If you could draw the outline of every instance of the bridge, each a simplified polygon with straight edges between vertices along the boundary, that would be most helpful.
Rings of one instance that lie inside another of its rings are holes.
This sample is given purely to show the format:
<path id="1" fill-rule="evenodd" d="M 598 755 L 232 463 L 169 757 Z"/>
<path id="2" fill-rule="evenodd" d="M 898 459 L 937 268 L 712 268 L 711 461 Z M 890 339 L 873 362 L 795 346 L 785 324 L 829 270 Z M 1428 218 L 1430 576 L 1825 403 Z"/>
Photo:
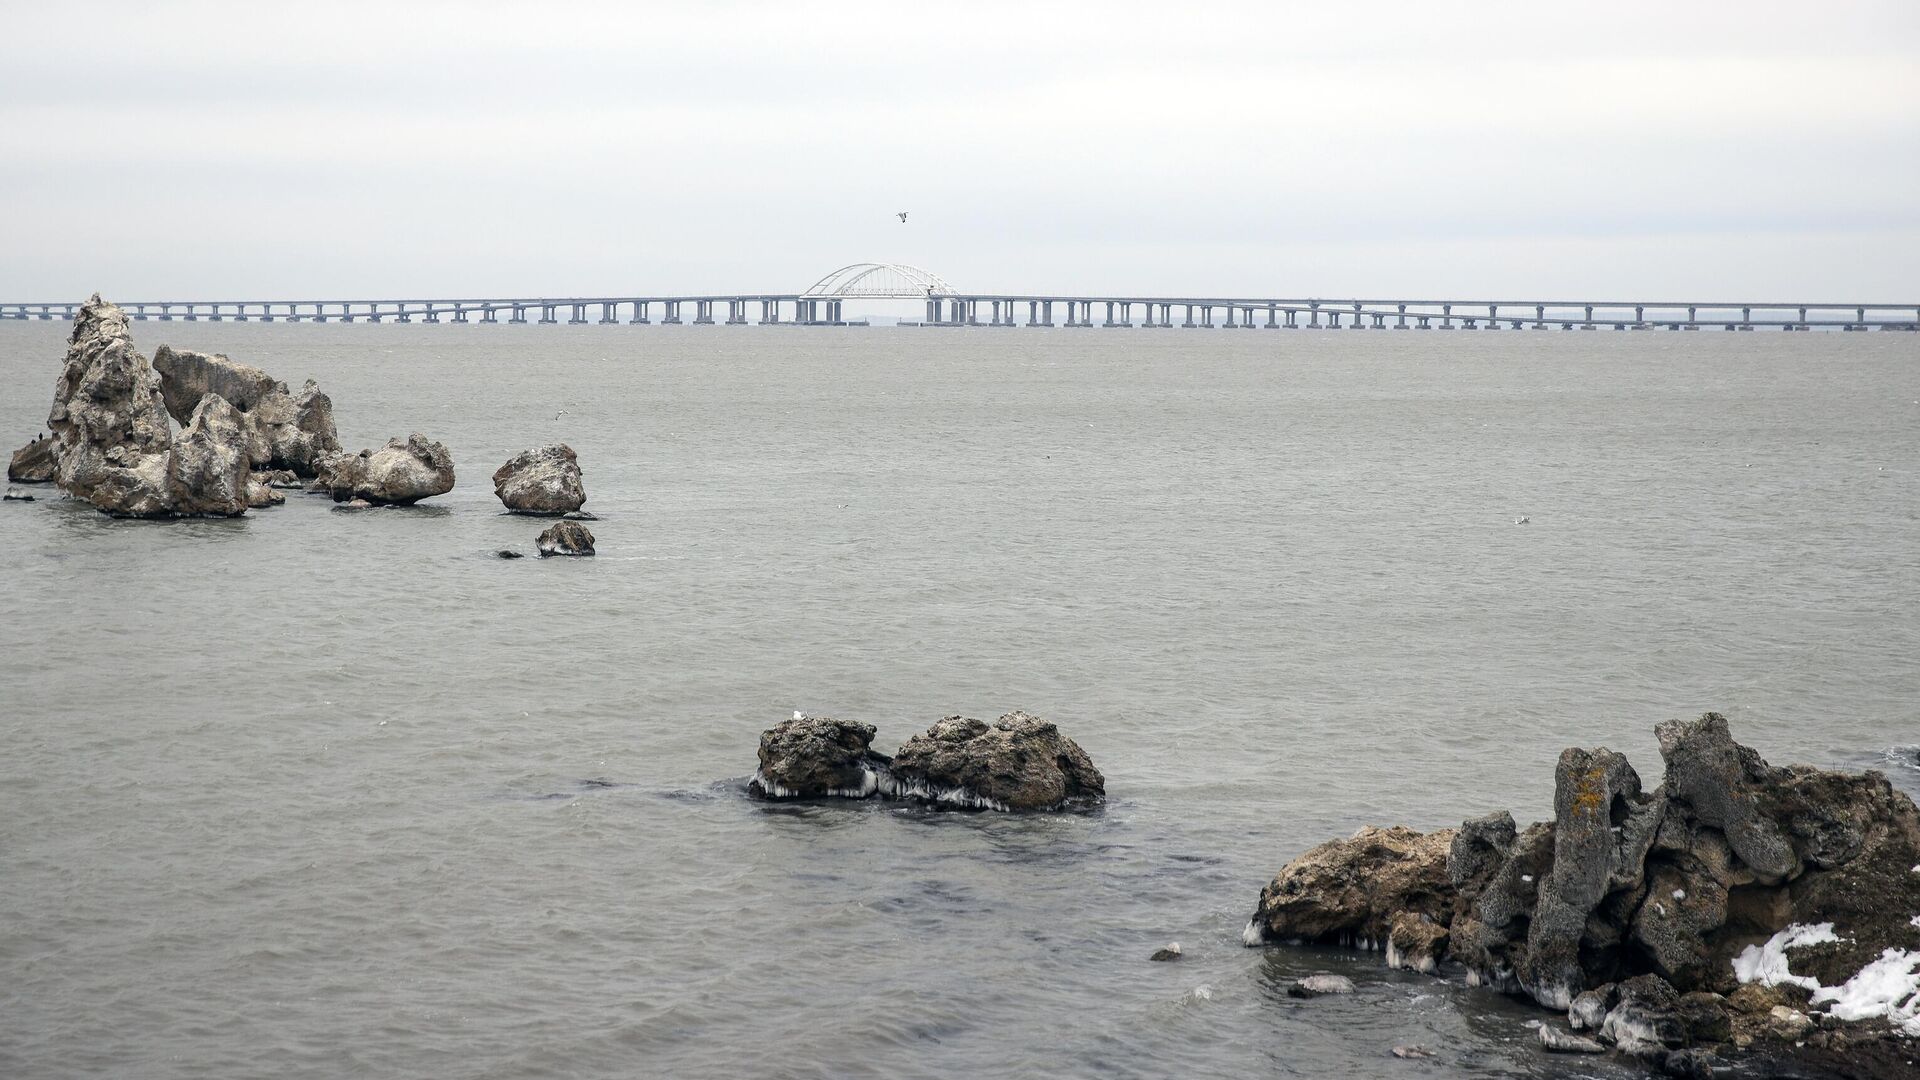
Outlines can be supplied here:
<path id="1" fill-rule="evenodd" d="M 1488 329 L 1633 330 L 1920 330 L 1920 304 L 1810 302 L 1383 299 L 964 293 L 928 271 L 898 263 L 857 263 L 835 270 L 802 292 L 521 298 L 132 301 L 118 305 L 134 320 L 221 321 L 638 324 L 689 324 L 828 326 L 864 325 L 845 316 L 846 300 L 910 300 L 925 303 L 924 320 L 910 325 L 941 327 L 1031 327 L 1470 330 Z M 0 302 L 0 319 L 72 320 L 81 304 Z"/>

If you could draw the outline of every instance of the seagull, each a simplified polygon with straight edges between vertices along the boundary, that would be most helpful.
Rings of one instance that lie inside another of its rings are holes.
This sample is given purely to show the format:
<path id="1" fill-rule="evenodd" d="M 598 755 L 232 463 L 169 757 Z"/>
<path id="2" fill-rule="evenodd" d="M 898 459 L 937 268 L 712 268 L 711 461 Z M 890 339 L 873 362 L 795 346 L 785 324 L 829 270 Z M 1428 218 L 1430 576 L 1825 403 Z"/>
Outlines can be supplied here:
<path id="1" fill-rule="evenodd" d="M 897 215 L 901 223 L 906 223 L 909 212 L 902 212 L 898 212 Z"/>
<path id="2" fill-rule="evenodd" d="M 566 410 L 561 410 L 555 414 L 554 420 L 558 420 L 563 416 L 568 414 Z"/>
<path id="3" fill-rule="evenodd" d="M 805 719 L 805 715 L 802 711 L 795 710 L 793 713 L 792 719 L 796 721 L 803 720 Z"/>
<path id="4" fill-rule="evenodd" d="M 1527 516 L 1523 516 L 1514 520 L 1514 525 L 1524 525 L 1530 523 L 1530 517 Z"/>

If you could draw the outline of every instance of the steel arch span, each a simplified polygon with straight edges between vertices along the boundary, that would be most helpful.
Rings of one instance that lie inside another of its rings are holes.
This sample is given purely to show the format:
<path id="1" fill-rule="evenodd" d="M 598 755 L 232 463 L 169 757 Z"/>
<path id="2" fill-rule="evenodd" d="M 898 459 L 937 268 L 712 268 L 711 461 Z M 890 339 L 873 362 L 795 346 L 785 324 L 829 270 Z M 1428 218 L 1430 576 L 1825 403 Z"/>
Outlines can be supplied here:
<path id="1" fill-rule="evenodd" d="M 938 275 L 913 266 L 895 263 L 856 263 L 837 269 L 816 282 L 801 295 L 805 297 L 892 299 L 923 299 L 930 296 L 954 295 L 957 291 Z"/>

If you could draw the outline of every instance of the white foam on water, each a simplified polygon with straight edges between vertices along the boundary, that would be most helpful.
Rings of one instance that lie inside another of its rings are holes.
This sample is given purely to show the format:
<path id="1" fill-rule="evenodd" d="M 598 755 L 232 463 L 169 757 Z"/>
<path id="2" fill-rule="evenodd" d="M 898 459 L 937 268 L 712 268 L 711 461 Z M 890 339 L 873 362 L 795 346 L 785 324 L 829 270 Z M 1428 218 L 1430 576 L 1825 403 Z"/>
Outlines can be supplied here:
<path id="1" fill-rule="evenodd" d="M 1265 930 L 1258 922 L 1257 918 L 1250 918 L 1242 934 L 1243 944 L 1249 947 L 1256 947 L 1265 944 Z"/>

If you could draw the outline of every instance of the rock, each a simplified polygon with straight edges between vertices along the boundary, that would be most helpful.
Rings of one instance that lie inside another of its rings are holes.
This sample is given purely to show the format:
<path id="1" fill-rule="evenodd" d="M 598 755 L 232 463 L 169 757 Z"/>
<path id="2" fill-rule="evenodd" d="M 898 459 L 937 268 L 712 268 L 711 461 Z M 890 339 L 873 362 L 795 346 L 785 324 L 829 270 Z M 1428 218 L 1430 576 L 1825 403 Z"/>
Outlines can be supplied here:
<path id="1" fill-rule="evenodd" d="M 1714 1063 L 1714 1057 L 1708 1050 L 1697 1048 L 1669 1051 L 1658 1058 L 1662 1075 L 1683 1080 L 1704 1080 L 1718 1074 L 1719 1070 Z"/>
<path id="2" fill-rule="evenodd" d="M 585 521 L 595 521 L 600 520 L 595 514 L 581 510 L 576 510 L 562 515 L 566 520 Z"/>
<path id="3" fill-rule="evenodd" d="M 1448 928 L 1422 912 L 1402 911 L 1393 917 L 1386 943 L 1386 961 L 1388 966 L 1424 973 L 1433 973 L 1447 950 L 1449 935 Z"/>
<path id="4" fill-rule="evenodd" d="M 578 512 L 586 498 L 575 451 L 564 444 L 554 444 L 518 453 L 492 475 L 496 494 L 510 512 L 533 515 L 558 516 Z"/>
<path id="5" fill-rule="evenodd" d="M 1575 997 L 1568 1010 L 1569 1025 L 1574 1031 L 1589 1030 L 1597 1031 L 1602 1027 L 1607 1014 L 1618 1001 L 1617 992 L 1612 983 L 1600 987 L 1584 991 Z"/>
<path id="6" fill-rule="evenodd" d="M 1618 985 L 1619 1003 L 1610 1010 L 1600 1029 L 1600 1038 L 1613 1043 L 1624 1052 L 1638 1056 L 1652 1056 L 1670 1048 L 1685 1046 L 1688 1040 L 1685 1024 L 1678 1015 L 1680 996 L 1673 987 L 1657 976 L 1641 975 L 1624 981 Z"/>
<path id="7" fill-rule="evenodd" d="M 1003 716 L 992 725 L 956 716 L 947 717 L 903 745 L 892 761 L 893 794 L 946 805 L 1003 810 L 1045 810 L 1096 802 L 1104 798 L 1104 778 L 1082 749 L 1052 723 L 1018 710 Z"/>
<path id="8" fill-rule="evenodd" d="M 452 490 L 455 482 L 453 463 L 444 445 L 415 432 L 405 440 L 393 438 L 383 448 L 361 451 L 358 455 L 336 454 L 323 458 L 315 467 L 336 503 L 358 498 L 373 504 L 406 505 Z"/>
<path id="9" fill-rule="evenodd" d="M 1312 998 L 1320 996 L 1351 994 L 1355 992 L 1355 985 L 1348 977 L 1337 975 L 1318 974 L 1305 977 L 1297 980 L 1289 986 L 1287 992 L 1289 996 L 1297 998 Z"/>
<path id="10" fill-rule="evenodd" d="M 502 549 L 495 553 L 497 558 L 504 559 L 519 559 L 524 557 L 522 553 L 508 549 Z"/>
<path id="11" fill-rule="evenodd" d="M 220 395 L 208 394 L 199 399 L 187 425 L 174 442 L 169 459 L 167 481 L 175 515 L 234 516 L 245 512 L 249 505 L 250 469 L 241 414 Z"/>
<path id="12" fill-rule="evenodd" d="M 876 729 L 870 724 L 797 714 L 762 733 L 759 743 L 759 767 L 748 784 L 749 793 L 769 799 L 836 797 L 866 798 L 878 793 L 889 762 L 869 749 Z"/>
<path id="13" fill-rule="evenodd" d="M 1413 1060 L 1428 1059 L 1435 1057 L 1434 1051 L 1424 1045 L 1416 1044 L 1403 1044 L 1392 1047 L 1391 1054 L 1397 1058 Z"/>
<path id="14" fill-rule="evenodd" d="M 1406 913 L 1441 923 L 1450 916 L 1452 895 L 1447 866 L 1454 829 L 1423 834 L 1403 827 L 1387 828 L 1365 827 L 1347 839 L 1324 842 L 1287 864 L 1263 891 L 1247 933 L 1249 945 L 1271 940 L 1353 945 L 1378 949 L 1386 944 L 1396 917 Z"/>
<path id="15" fill-rule="evenodd" d="M 1813 1022 L 1807 1014 L 1782 1005 L 1773 1007 L 1769 1012 L 1765 1024 L 1766 1033 L 1772 1038 L 1785 1042 L 1793 1042 L 1805 1038 L 1813 1029 Z"/>
<path id="16" fill-rule="evenodd" d="M 1481 891 L 1494 872 L 1505 862 L 1517 837 L 1516 825 L 1509 811 L 1501 811 L 1464 822 L 1450 844 L 1447 862 L 1447 870 L 1450 884 L 1466 898 L 1470 899 Z"/>
<path id="17" fill-rule="evenodd" d="M 13 453 L 8 467 L 7 478 L 9 482 L 30 483 L 45 483 L 54 481 L 57 464 L 55 458 L 56 441 L 52 439 L 37 438 Z"/>
<path id="18" fill-rule="evenodd" d="M 285 496 L 264 478 L 266 474 L 252 472 L 247 483 L 247 504 L 249 508 L 258 508 L 282 505 L 285 501 Z"/>
<path id="19" fill-rule="evenodd" d="M 256 454 L 263 455 L 256 464 L 284 470 L 301 477 L 315 477 L 321 461 L 340 452 L 330 399 L 309 379 L 298 393 L 290 394 L 279 384 L 262 399 L 251 414 Z"/>
<path id="20" fill-rule="evenodd" d="M 1182 951 L 1179 943 L 1173 942 L 1164 948 L 1157 950 L 1149 957 L 1149 961 L 1162 962 L 1170 962 L 1179 960 L 1182 956 Z"/>
<path id="21" fill-rule="evenodd" d="M 62 373 L 57 382 L 48 421 L 55 441 L 56 481 L 65 492 L 111 515 L 133 517 L 169 517 L 173 509 L 167 481 L 172 432 L 155 373 L 144 357 L 134 349 L 124 312 L 94 295 L 76 314 Z"/>
<path id="22" fill-rule="evenodd" d="M 1537 1030 L 1540 1042 L 1546 1051 L 1558 1053 L 1603 1054 L 1607 1048 L 1600 1043 L 1590 1038 L 1567 1032 L 1563 1032 L 1549 1024 L 1542 1023 Z"/>
<path id="23" fill-rule="evenodd" d="M 260 369 L 232 361 L 223 355 L 177 350 L 161 344 L 154 354 L 152 365 L 160 380 L 160 387 L 166 409 L 173 419 L 184 425 L 188 423 L 204 397 L 212 393 L 222 397 L 239 413 L 251 412 L 275 387 L 275 381 Z"/>
<path id="24" fill-rule="evenodd" d="M 542 532 L 537 539 L 537 548 L 541 556 L 594 556 L 594 536 L 584 525 L 571 521 L 562 520 Z"/>
<path id="25" fill-rule="evenodd" d="M 274 488 L 296 490 L 307 488 L 307 482 L 292 470 L 278 469 L 264 471 L 256 470 L 254 474 L 255 479 Z"/>
<path id="26" fill-rule="evenodd" d="M 1663 808 L 1659 800 L 1643 796 L 1638 776 L 1624 756 L 1604 748 L 1589 750 L 1570 748 L 1562 753 L 1556 773 L 1554 861 L 1541 887 L 1528 932 L 1526 957 L 1515 969 L 1520 984 L 1542 1005 L 1564 1012 L 1589 980 L 1581 958 L 1582 937 L 1590 916 L 1609 893 L 1640 885 L 1644 856 L 1653 839 Z"/>
<path id="27" fill-rule="evenodd" d="M 1675 1013 L 1687 1033 L 1689 1043 L 1697 1045 L 1725 1042 L 1732 1037 L 1732 1020 L 1725 998 L 1716 993 L 1697 991 L 1681 994 Z"/>
<path id="28" fill-rule="evenodd" d="M 0 496 L 0 501 L 7 501 L 30 502 L 36 501 L 35 496 L 9 490 L 2 496 Z"/>
<path id="29" fill-rule="evenodd" d="M 1765 817 L 1753 790 L 1757 782 L 1764 780 L 1767 766 L 1756 752 L 1733 742 L 1724 716 L 1709 712 L 1695 721 L 1665 721 L 1654 729 L 1667 770 L 1664 788 L 1670 800 L 1684 803 L 1694 821 L 1721 831 L 1738 858 L 1766 884 L 1777 884 L 1797 872 L 1800 861 L 1776 823 Z"/>

